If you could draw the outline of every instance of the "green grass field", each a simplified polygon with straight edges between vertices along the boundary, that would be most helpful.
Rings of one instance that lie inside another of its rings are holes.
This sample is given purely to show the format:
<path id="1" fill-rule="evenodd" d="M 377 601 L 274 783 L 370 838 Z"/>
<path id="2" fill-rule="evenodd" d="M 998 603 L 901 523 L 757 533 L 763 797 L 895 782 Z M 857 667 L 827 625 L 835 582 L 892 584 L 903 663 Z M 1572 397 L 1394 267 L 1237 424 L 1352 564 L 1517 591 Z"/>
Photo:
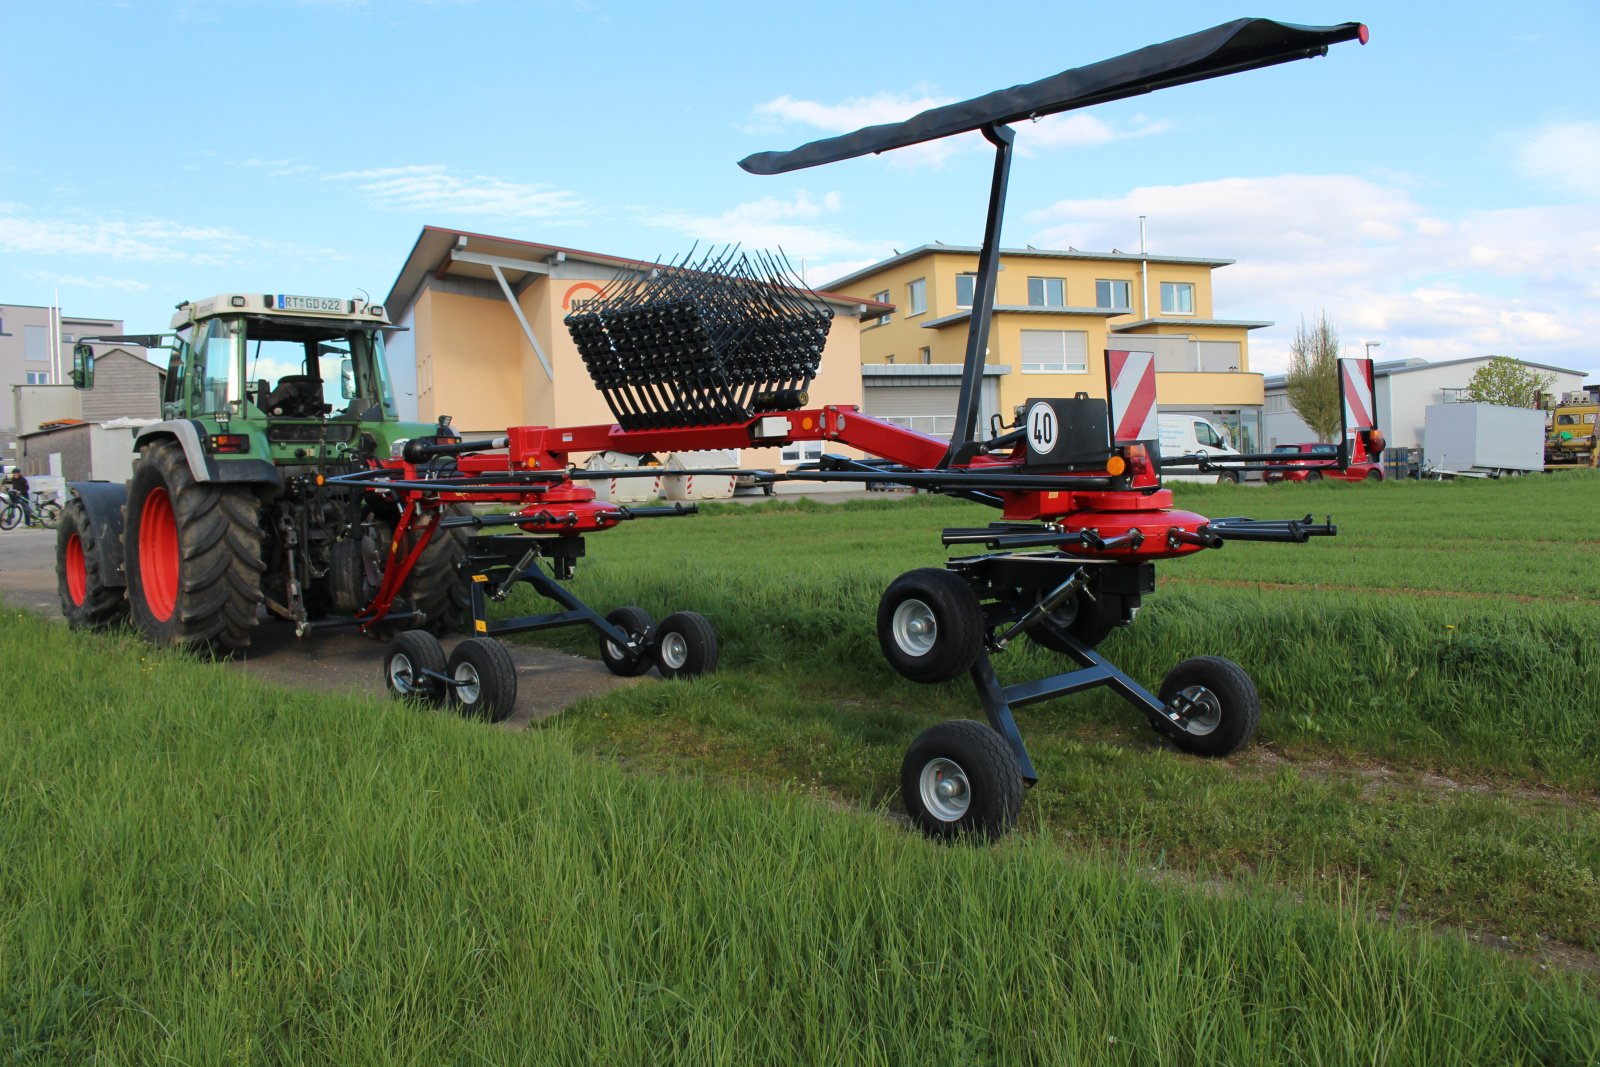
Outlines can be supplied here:
<path id="1" fill-rule="evenodd" d="M 692 683 L 646 683 L 588 702 L 531 733 L 510 733 L 390 703 L 273 689 L 226 667 L 150 650 L 127 635 L 78 635 L 16 612 L 0 613 L 0 667 L 19 680 L 0 718 L 0 1058 L 23 1063 L 901 1063 L 933 1057 L 957 1063 L 1595 1063 L 1600 1057 L 1596 906 L 1600 901 L 1600 578 L 1600 479 L 1567 476 L 1514 483 L 1183 490 L 1179 503 L 1209 514 L 1334 512 L 1341 536 L 1305 546 L 1239 545 L 1161 568 L 1158 592 L 1104 651 L 1148 684 L 1189 654 L 1229 654 L 1255 675 L 1265 702 L 1260 742 L 1226 762 L 1168 752 L 1124 704 L 1093 694 L 1035 705 L 1018 714 L 1041 774 L 1018 833 L 996 847 L 935 847 L 886 818 L 904 745 L 935 720 L 980 714 L 969 686 L 914 687 L 883 664 L 870 622 L 878 594 L 899 571 L 939 562 L 938 528 L 986 521 L 988 511 L 929 497 L 832 508 L 768 505 L 634 524 L 592 540 L 577 589 L 599 605 L 702 610 L 723 636 L 724 669 Z M 1002 676 L 1051 669 L 1032 648 L 1000 657 Z M 592 653 L 589 636 L 556 635 Z"/>

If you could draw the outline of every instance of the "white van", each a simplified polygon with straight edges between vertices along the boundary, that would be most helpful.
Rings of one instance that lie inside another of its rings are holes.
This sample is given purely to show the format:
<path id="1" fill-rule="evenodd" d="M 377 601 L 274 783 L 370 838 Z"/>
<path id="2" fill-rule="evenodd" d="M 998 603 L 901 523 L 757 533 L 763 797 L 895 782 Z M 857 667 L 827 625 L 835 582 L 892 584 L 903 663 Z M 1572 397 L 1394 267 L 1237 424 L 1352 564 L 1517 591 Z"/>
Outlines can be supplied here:
<path id="1" fill-rule="evenodd" d="M 1240 454 L 1231 446 L 1227 433 L 1202 416 L 1179 412 L 1158 414 L 1159 444 L 1161 455 L 1165 458 L 1204 453 L 1213 459 Z M 1203 473 L 1194 468 L 1169 468 L 1162 471 L 1162 480 L 1170 482 L 1237 483 L 1242 477 L 1241 473 L 1233 471 L 1209 472 Z"/>

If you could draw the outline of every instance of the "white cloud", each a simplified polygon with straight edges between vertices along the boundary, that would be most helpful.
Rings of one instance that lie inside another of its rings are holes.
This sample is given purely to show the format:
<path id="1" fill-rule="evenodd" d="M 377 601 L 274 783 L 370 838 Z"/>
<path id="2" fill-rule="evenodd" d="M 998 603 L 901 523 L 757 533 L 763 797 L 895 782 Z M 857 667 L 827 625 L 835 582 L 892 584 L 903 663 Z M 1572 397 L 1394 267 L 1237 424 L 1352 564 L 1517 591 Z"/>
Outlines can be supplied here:
<path id="1" fill-rule="evenodd" d="M 586 213 L 587 205 L 578 194 L 546 186 L 477 175 L 463 177 L 451 174 L 445 165 L 414 165 L 329 174 L 326 180 L 356 182 L 378 209 L 424 214 L 470 216 L 506 219 L 570 220 L 574 216 Z"/>
<path id="2" fill-rule="evenodd" d="M 65 274 L 55 274 L 44 271 L 29 271 L 22 276 L 26 279 L 43 285 L 65 289 L 73 288 L 103 291 L 107 290 L 131 293 L 142 293 L 150 290 L 151 286 L 148 282 L 136 279 L 119 278 L 102 275 L 88 276 Z"/>
<path id="3" fill-rule="evenodd" d="M 695 240 L 719 244 L 739 244 L 752 249 L 782 250 L 798 270 L 802 259 L 808 260 L 806 275 L 812 280 L 839 275 L 822 273 L 812 262 L 869 256 L 868 264 L 881 257 L 872 254 L 883 245 L 858 238 L 826 224 L 826 217 L 838 213 L 843 204 L 838 193 L 828 192 L 819 199 L 802 189 L 788 199 L 765 197 L 738 205 L 716 216 L 697 215 L 686 212 L 641 210 L 641 221 L 650 225 L 675 230 Z"/>
<path id="4" fill-rule="evenodd" d="M 232 230 L 213 227 L 197 227 L 166 220 L 106 220 L 74 221 L 33 217 L 21 212 L 0 213 L 0 250 L 29 255 L 83 256 L 122 261 L 151 262 L 184 262 L 213 265 L 232 261 L 238 252 L 258 243 Z"/>
<path id="5" fill-rule="evenodd" d="M 1418 357 L 1435 360 L 1499 353 L 1585 370 L 1600 370 L 1588 339 L 1600 334 L 1600 206 L 1582 205 L 1477 211 L 1452 220 L 1426 210 L 1402 187 L 1352 175 L 1284 175 L 1143 188 L 1117 199 L 1062 201 L 1027 217 L 1039 229 L 1027 240 L 1040 247 L 1138 250 L 1138 215 L 1148 215 L 1151 254 L 1231 258 L 1238 262 L 1215 272 L 1215 314 L 1220 318 L 1276 320 L 1277 326 L 1251 333 L 1252 368 L 1269 373 L 1283 370 L 1294 325 L 1325 310 L 1355 355 L 1365 340 L 1382 340 L 1384 358 Z"/>
<path id="6" fill-rule="evenodd" d="M 1600 121 L 1591 120 L 1546 125 L 1536 130 L 1517 149 L 1517 167 L 1521 174 L 1530 181 L 1565 192 L 1591 198 L 1600 198 Z"/>

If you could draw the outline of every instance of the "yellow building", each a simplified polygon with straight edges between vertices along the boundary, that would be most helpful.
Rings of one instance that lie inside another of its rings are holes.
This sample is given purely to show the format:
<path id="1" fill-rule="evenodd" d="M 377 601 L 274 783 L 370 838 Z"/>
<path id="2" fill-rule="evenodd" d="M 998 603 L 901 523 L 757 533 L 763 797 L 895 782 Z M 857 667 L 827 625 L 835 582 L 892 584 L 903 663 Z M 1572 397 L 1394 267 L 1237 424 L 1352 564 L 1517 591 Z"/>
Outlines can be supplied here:
<path id="1" fill-rule="evenodd" d="M 653 264 L 556 246 L 426 226 L 404 264 L 385 303 L 393 321 L 404 329 L 388 341 L 389 362 L 395 371 L 403 411 L 408 405 L 405 393 L 414 392 L 416 417 L 430 421 L 446 413 L 463 434 L 496 433 L 518 425 L 577 426 L 616 422 L 602 395 L 594 386 L 563 321 L 576 303 L 592 298 L 619 275 L 651 269 Z M 859 317 L 887 310 L 872 303 L 823 293 L 836 316 L 810 393 L 815 403 L 860 405 L 862 390 Z M 778 467 L 816 457 L 817 447 L 810 450 L 749 450 L 741 461 L 749 466 Z M 414 367 L 414 390 L 406 387 Z"/>
<path id="2" fill-rule="evenodd" d="M 979 434 L 985 433 L 995 412 L 1009 424 L 1013 409 L 1031 397 L 1106 396 L 1104 353 L 1108 348 L 1154 351 L 1160 410 L 1200 412 L 1229 428 L 1244 452 L 1259 444 L 1264 379 L 1249 371 L 1247 332 L 1272 323 L 1214 318 L 1211 273 L 1231 260 L 1129 254 L 1002 249 L 983 383 Z M 922 246 L 829 283 L 829 291 L 855 293 L 894 307 L 880 316 L 864 318 L 861 328 L 864 411 L 941 436 L 952 434 L 980 249 L 936 244 Z"/>

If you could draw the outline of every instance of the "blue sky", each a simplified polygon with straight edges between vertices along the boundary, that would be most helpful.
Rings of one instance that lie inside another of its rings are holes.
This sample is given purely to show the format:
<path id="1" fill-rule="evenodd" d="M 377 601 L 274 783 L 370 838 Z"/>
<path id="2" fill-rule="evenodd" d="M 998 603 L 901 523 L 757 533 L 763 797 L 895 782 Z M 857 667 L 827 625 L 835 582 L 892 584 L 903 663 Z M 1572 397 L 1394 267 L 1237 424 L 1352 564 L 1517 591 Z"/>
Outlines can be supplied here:
<path id="1" fill-rule="evenodd" d="M 1253 370 L 1281 370 L 1295 323 L 1325 310 L 1353 354 L 1374 339 L 1383 358 L 1445 359 L 1499 353 L 1600 374 L 1600 2 L 1477 2 L 1033 4 L 637 3 L 614 0 L 206 0 L 15 3 L 7 5 L 8 60 L 0 69 L 0 303 L 49 304 L 58 290 L 65 314 L 122 317 L 131 332 L 163 330 L 176 302 L 234 289 L 384 297 L 423 224 L 433 224 L 638 258 L 678 255 L 697 240 L 783 248 L 815 286 L 924 242 L 978 243 L 992 155 L 977 135 L 773 178 L 745 175 L 735 161 L 1064 70 L 1252 13 L 1307 24 L 1366 21 L 1372 43 L 1337 45 L 1327 57 L 1172 90 L 1019 127 L 1004 241 L 1012 246 L 1138 249 L 1138 215 L 1147 215 L 1151 253 L 1237 259 L 1216 274 L 1218 317 L 1276 321 L 1252 335 Z"/>

